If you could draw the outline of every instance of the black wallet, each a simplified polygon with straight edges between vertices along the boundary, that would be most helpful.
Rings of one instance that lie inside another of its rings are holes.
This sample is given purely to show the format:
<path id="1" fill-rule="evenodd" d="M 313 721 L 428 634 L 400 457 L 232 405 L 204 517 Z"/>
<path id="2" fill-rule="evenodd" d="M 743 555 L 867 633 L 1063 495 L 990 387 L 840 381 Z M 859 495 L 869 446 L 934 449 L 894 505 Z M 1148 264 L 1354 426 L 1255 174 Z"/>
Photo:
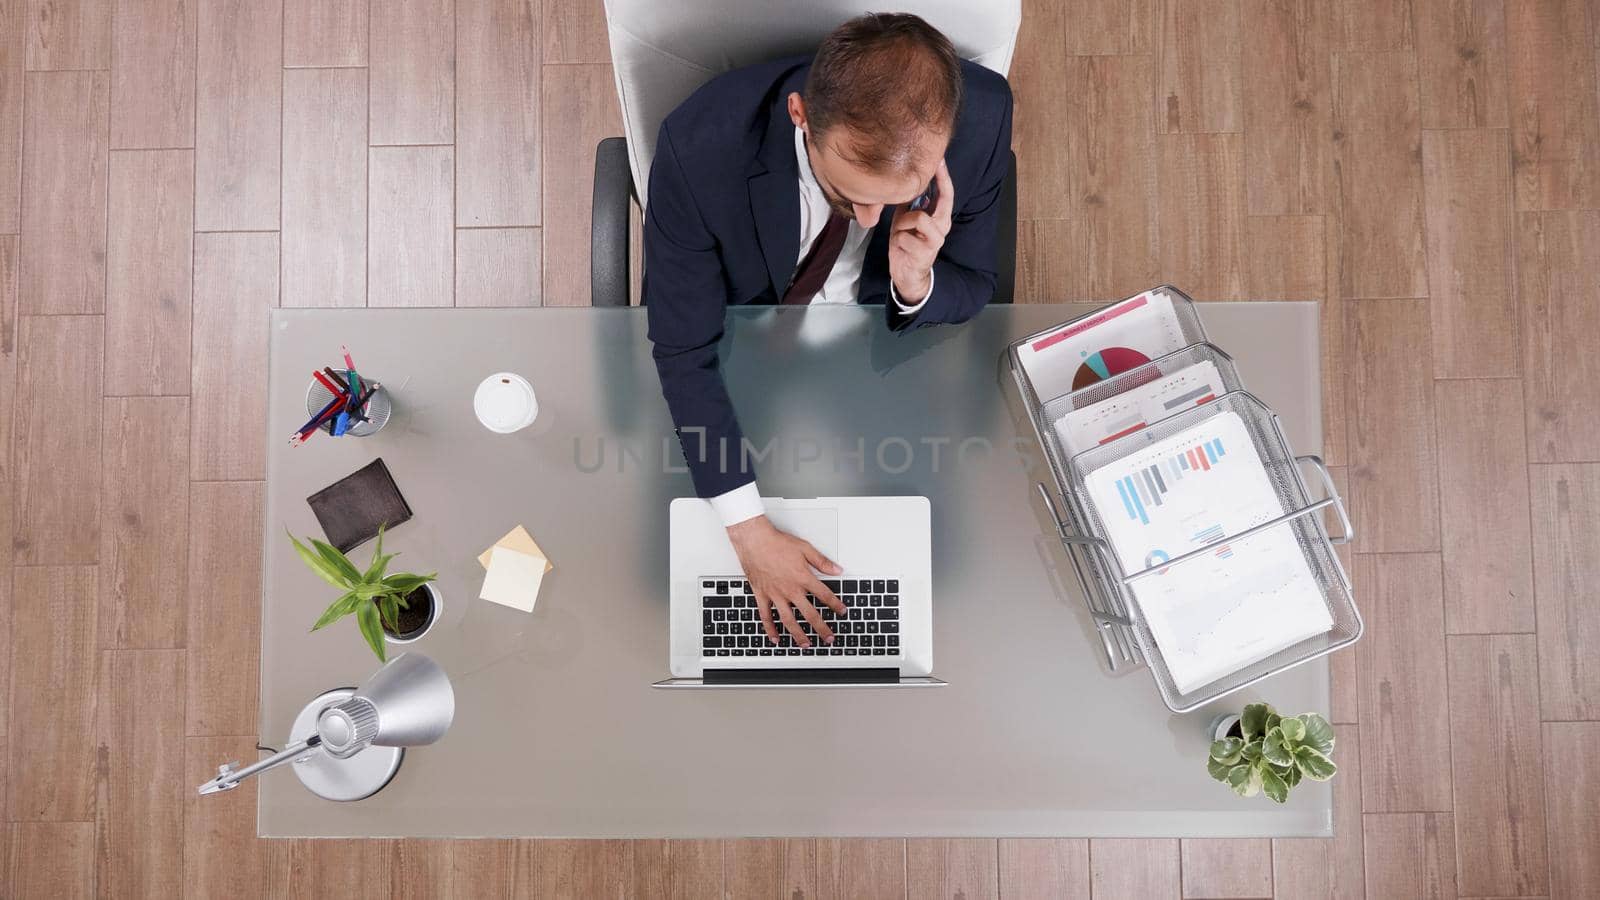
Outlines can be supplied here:
<path id="1" fill-rule="evenodd" d="M 330 543 L 342 552 L 346 553 L 377 535 L 380 527 L 388 530 L 412 518 L 412 511 L 400 493 L 386 465 L 380 457 L 361 469 L 308 497 L 307 501 Z"/>

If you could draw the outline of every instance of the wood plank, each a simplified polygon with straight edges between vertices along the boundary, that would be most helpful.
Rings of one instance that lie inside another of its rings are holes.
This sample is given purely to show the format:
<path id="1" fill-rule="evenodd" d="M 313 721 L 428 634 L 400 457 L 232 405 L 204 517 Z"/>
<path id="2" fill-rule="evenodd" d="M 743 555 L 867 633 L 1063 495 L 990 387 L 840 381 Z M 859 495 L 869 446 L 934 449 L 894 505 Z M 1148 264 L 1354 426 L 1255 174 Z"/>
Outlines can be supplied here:
<path id="1" fill-rule="evenodd" d="M 1356 583 L 1366 627 L 1363 639 L 1355 645 L 1361 681 L 1360 733 L 1362 768 L 1362 809 L 1367 812 L 1404 811 L 1449 811 L 1452 807 L 1452 780 L 1449 768 L 1450 733 L 1440 560 L 1437 554 L 1363 554 L 1356 557 Z"/>
<path id="2" fill-rule="evenodd" d="M 1584 0 L 1511 0 L 1505 8 L 1515 195 L 1518 210 L 1593 208 L 1600 206 L 1600 167 L 1593 150 L 1600 142 L 1600 113 L 1593 36 L 1588 32 Z"/>
<path id="3" fill-rule="evenodd" d="M 1459 890 L 1468 895 L 1536 895 L 1548 892 L 1544 779 L 1540 729 L 1533 724 L 1531 712 L 1539 705 L 1537 638 L 1531 634 L 1511 635 L 1453 635 L 1447 639 L 1451 725 L 1451 747 Z"/>
<path id="4" fill-rule="evenodd" d="M 370 152 L 370 170 L 368 222 L 368 283 L 370 307 L 451 307 L 454 283 L 453 173 L 454 157 L 450 146 L 426 147 L 373 147 Z"/>
<path id="5" fill-rule="evenodd" d="M 670 896 L 676 900 L 693 900 L 700 897 L 724 896 L 723 842 L 716 840 L 671 840 L 667 851 L 670 885 Z"/>
<path id="6" fill-rule="evenodd" d="M 1159 48 L 1157 59 L 1157 131 L 1162 134 L 1243 132 L 1241 11 L 1240 0 L 1162 0 Z"/>
<path id="7" fill-rule="evenodd" d="M 1150 900 L 1181 897 L 1179 840 L 1174 839 L 1092 839 L 1089 850 L 1091 866 L 1092 893 L 1096 900 Z"/>
<path id="8" fill-rule="evenodd" d="M 14 560 L 16 565 L 97 563 L 100 546 L 100 487 L 96 478 L 84 475 L 98 471 L 101 448 L 101 369 L 103 354 L 103 318 L 96 316 L 20 316 L 18 329 L 17 380 L 13 426 Z M 62 416 L 61 410 L 74 410 L 74 415 Z"/>
<path id="9" fill-rule="evenodd" d="M 11 895 L 20 898 L 46 897 L 60 900 L 96 897 L 95 872 L 95 826 L 93 822 L 67 822 L 18 823 L 10 827 L 9 858 Z"/>
<path id="10" fill-rule="evenodd" d="M 454 0 L 371 0 L 370 141 L 373 145 L 398 144 L 441 144 L 453 142 L 455 62 Z"/>
<path id="11" fill-rule="evenodd" d="M 1343 0 L 1333 5 L 1336 49 L 1345 50 L 1409 50 L 1414 46 L 1413 15 L 1412 7 L 1415 0 Z"/>
<path id="12" fill-rule="evenodd" d="M 1268 839 L 1183 839 L 1181 845 L 1182 894 L 1186 898 L 1264 898 L 1273 896 L 1273 866 L 1272 841 Z"/>
<path id="13" fill-rule="evenodd" d="M 1339 770 L 1333 781 L 1333 815 L 1334 837 L 1330 839 L 1276 839 L 1272 841 L 1274 897 L 1278 900 L 1361 900 L 1365 896 L 1363 826 L 1361 804 L 1361 745 L 1358 726 L 1345 725 L 1337 729 L 1334 758 Z"/>
<path id="14" fill-rule="evenodd" d="M 191 0 L 116 0 L 114 19 L 110 136 L 112 148 L 191 148 L 195 146 L 197 5 Z"/>
<path id="15" fill-rule="evenodd" d="M 108 650 L 101 653 L 97 733 L 98 774 L 97 813 L 97 880 L 99 892 L 114 897 L 178 897 L 184 889 L 184 800 L 193 790 L 184 777 L 185 718 L 184 709 L 185 652 L 181 650 Z"/>
<path id="16" fill-rule="evenodd" d="M 1090 900 L 1089 842 L 1084 839 L 1014 839 L 1004 838 L 999 841 L 999 870 L 1000 896 L 1011 900 Z"/>
<path id="17" fill-rule="evenodd" d="M 1168 134 L 1158 139 L 1159 244 L 1162 280 L 1180 285 L 1197 300 L 1244 298 L 1243 232 L 1244 228 L 1243 137 L 1233 134 Z"/>
<path id="18" fill-rule="evenodd" d="M 1058 0 L 1072 26 L 1067 32 L 1066 53 L 1079 56 L 1101 56 L 1151 53 L 1155 46 L 1157 0 Z M 1025 9 L 1024 17 L 1034 9 L 1031 5 Z"/>
<path id="19" fill-rule="evenodd" d="M 1243 298 L 1300 300 L 1325 298 L 1326 292 L 1325 218 L 1321 216 L 1297 215 L 1293 216 L 1248 216 L 1243 219 L 1243 235 L 1239 252 L 1243 268 Z M 1325 371 L 1324 378 L 1333 377 L 1334 373 Z"/>
<path id="20" fill-rule="evenodd" d="M 1416 53 L 1418 57 L 1422 124 L 1424 128 L 1503 128 L 1509 124 L 1505 0 L 1416 0 L 1414 7 Z"/>
<path id="21" fill-rule="evenodd" d="M 833 898 L 849 898 L 853 900 L 876 900 L 882 898 L 906 898 L 905 841 L 897 839 L 825 839 L 817 841 L 817 897 L 826 900 Z"/>
<path id="22" fill-rule="evenodd" d="M 96 627 L 96 571 L 94 566 L 20 566 L 13 571 L 13 617 L 9 649 L 13 662 L 9 707 L 12 739 L 9 743 L 9 804 L 6 818 L 12 822 L 90 821 L 95 815 L 96 749 L 91 739 L 96 723 L 97 676 Z M 14 739 L 27 734 L 26 742 Z"/>
<path id="23" fill-rule="evenodd" d="M 451 841 L 405 838 L 393 842 L 389 897 L 398 899 L 409 898 L 416 900 L 441 900 L 451 895 Z"/>
<path id="24" fill-rule="evenodd" d="M 1155 148 L 1150 100 L 1153 83 L 1148 61 L 1133 57 L 1072 59 L 1066 111 L 1056 117 L 1056 141 L 1064 127 L 1069 151 L 1069 195 L 1072 205 L 1061 215 L 1082 217 L 1085 222 L 1089 295 L 1105 299 L 1129 296 L 1158 282 Z"/>
<path id="25" fill-rule="evenodd" d="M 1428 292 L 1423 222 L 1423 191 L 1415 59 L 1409 52 L 1382 53 L 1335 53 L 1333 59 L 1333 206 L 1339 243 L 1338 290 L 1347 299 L 1422 297 Z"/>
<path id="26" fill-rule="evenodd" d="M 1012 142 L 1019 185 L 1028 185 L 1028 189 L 1018 191 L 1017 208 L 1021 220 L 1062 218 L 1073 203 L 1069 182 L 1071 167 L 1068 142 L 1061 139 L 1062 119 L 1059 114 L 1070 102 L 1072 62 L 1066 48 L 1068 32 L 1066 3 L 1043 0 L 1025 0 L 1023 15 L 1029 26 L 1019 30 L 1016 49 L 1008 79 L 1014 96 Z M 1023 238 L 1019 225 L 1019 254 Z"/>
<path id="27" fill-rule="evenodd" d="M 478 900 L 491 897 L 504 898 L 532 896 L 537 842 L 529 840 L 460 840 L 451 842 L 451 897 L 455 900 Z"/>
<path id="28" fill-rule="evenodd" d="M 672 888 L 672 877 L 669 855 L 670 841 L 663 839 L 639 840 L 630 841 L 633 870 L 629 896 L 659 898 L 669 896 Z"/>
<path id="29" fill-rule="evenodd" d="M 283 186 L 281 305 L 285 307 L 362 307 L 366 304 L 368 161 L 366 124 L 367 73 L 353 69 L 294 69 L 283 72 L 284 95 Z"/>
<path id="30" fill-rule="evenodd" d="M 577 0 L 543 0 L 543 45 L 542 59 L 544 63 L 611 63 L 604 4 Z"/>
<path id="31" fill-rule="evenodd" d="M 158 150 L 154 151 L 119 151 L 111 154 L 107 274 L 105 313 L 106 345 L 105 376 L 107 390 L 118 395 L 171 395 L 188 393 L 190 376 L 194 185 L 193 151 L 186 150 Z"/>
<path id="32" fill-rule="evenodd" d="M 1087 291 L 1087 271 L 1083 251 L 1083 219 L 1063 219 L 1021 220 L 1017 226 L 1017 296 L 1013 299 L 1019 303 L 1053 303 L 1092 300 Z"/>
<path id="33" fill-rule="evenodd" d="M 195 221 L 197 230 L 277 230 L 280 226 L 280 178 L 282 118 L 282 0 L 199 0 L 198 21 L 196 128 L 196 200 Z"/>
<path id="34" fill-rule="evenodd" d="M 268 892 L 272 894 L 275 886 L 281 888 L 274 894 L 291 898 L 331 896 L 385 900 L 390 897 L 390 879 L 395 841 L 362 839 L 295 839 L 287 842 L 282 866 L 273 866 L 268 879 Z"/>
<path id="35" fill-rule="evenodd" d="M 260 551 L 263 484 L 257 482 L 196 482 L 191 485 L 188 599 L 187 734 L 194 736 L 254 733 L 257 725 L 260 601 Z"/>
<path id="36" fill-rule="evenodd" d="M 540 107 L 541 98 L 540 31 L 538 0 L 458 0 L 456 17 L 457 93 L 456 97 L 457 223 L 466 226 L 540 225 L 541 208 Z M 584 182 L 592 180 L 592 168 Z"/>
<path id="37" fill-rule="evenodd" d="M 359 67 L 367 65 L 369 33 L 369 0 L 283 0 L 283 66 L 288 67 Z"/>
<path id="38" fill-rule="evenodd" d="M 1517 221 L 1517 296 L 1521 314 L 1522 353 L 1530 459 L 1537 462 L 1600 461 L 1600 418 L 1591 414 L 1594 383 L 1600 379 L 1600 357 L 1590 351 L 1589 336 L 1600 332 L 1600 305 L 1593 301 L 1600 293 L 1600 266 L 1595 265 L 1594 248 L 1600 245 L 1600 211 L 1520 214 Z"/>
<path id="39" fill-rule="evenodd" d="M 543 221 L 560 223 L 560 227 L 542 229 L 543 251 L 542 299 L 545 306 L 590 306 L 590 252 L 591 201 L 595 151 L 599 140 L 622 132 L 621 115 L 610 65 L 587 64 L 547 68 L 544 77 L 544 156 Z"/>
<path id="40" fill-rule="evenodd" d="M 818 895 L 818 841 L 802 839 L 774 840 L 725 840 L 723 855 L 726 896 L 744 898 L 766 898 L 770 900 L 788 900 L 794 896 L 811 897 Z"/>
<path id="41" fill-rule="evenodd" d="M 534 858 L 535 864 L 532 898 L 607 897 L 621 898 L 631 882 L 629 842 L 624 840 L 546 840 L 535 844 Z"/>
<path id="42" fill-rule="evenodd" d="M 22 223 L 22 312 L 26 314 L 70 314 L 99 313 L 104 309 L 106 272 L 107 110 L 109 91 L 106 72 L 72 71 L 28 74 L 26 81 L 24 140 L 24 167 L 27 190 L 23 192 Z"/>
<path id="43" fill-rule="evenodd" d="M 1460 130 L 1424 132 L 1423 163 L 1426 196 L 1428 294 L 1431 299 L 1434 375 L 1441 378 L 1506 376 L 1519 373 L 1518 315 L 1513 282 L 1513 211 L 1509 185 L 1510 159 L 1506 136 L 1503 131 Z"/>
<path id="44" fill-rule="evenodd" d="M 1388 813 L 1364 816 L 1366 895 L 1373 900 L 1453 900 L 1457 895 L 1455 879 L 1456 856 L 1452 815 L 1448 813 Z"/>
<path id="45" fill-rule="evenodd" d="M 193 360 L 190 394 L 212 398 L 229 412 L 230 427 L 220 428 L 208 417 L 190 428 L 190 476 L 197 480 L 244 480 L 265 478 L 265 447 L 262 440 L 239 440 L 238 435 L 261 435 L 266 429 L 267 373 L 269 310 L 277 305 L 280 239 L 276 233 L 200 234 L 194 240 L 194 345 L 208 349 Z"/>
<path id="46" fill-rule="evenodd" d="M 1350 460 L 1349 437 L 1352 406 L 1349 395 L 1349 369 L 1346 363 L 1350 348 L 1351 314 L 1353 302 L 1344 300 L 1338 291 L 1339 239 L 1340 229 L 1335 219 L 1330 216 L 1324 218 L 1326 263 L 1324 271 L 1325 294 L 1319 307 L 1319 333 L 1321 348 L 1321 368 L 1319 373 L 1322 391 L 1323 453 L 1325 461 L 1331 466 L 1347 466 Z"/>
<path id="47" fill-rule="evenodd" d="M 1600 582 L 1600 465 L 1556 465 L 1530 467 L 1535 589 L 1539 640 L 1540 691 L 1542 718 L 1559 720 L 1600 719 L 1600 661 L 1593 649 L 1600 640 L 1600 606 L 1593 601 L 1593 585 Z"/>
<path id="48" fill-rule="evenodd" d="M 968 900 L 999 897 L 998 848 L 996 839 L 920 839 L 906 841 L 907 898 L 931 898 L 962 897 Z"/>
<path id="49" fill-rule="evenodd" d="M 18 244 L 17 235 L 0 236 L 0 587 L 9 592 L 12 588 L 12 571 L 15 548 L 14 538 L 16 478 L 13 454 L 13 411 L 18 388 L 17 373 L 18 355 L 17 334 L 17 278 Z M 9 698 L 11 661 L 9 653 L 13 605 L 9 600 L 0 603 L 0 698 Z M 8 732 L 7 700 L 0 700 L 0 737 Z M 6 802 L 4 795 L 0 794 L 0 803 Z"/>
<path id="50" fill-rule="evenodd" d="M 1360 301 L 1350 306 L 1348 359 L 1362 362 L 1348 367 L 1350 480 L 1354 492 L 1352 512 L 1357 552 L 1430 551 L 1440 549 L 1439 496 L 1435 433 L 1425 424 L 1435 421 L 1434 381 L 1431 377 L 1428 312 L 1426 300 Z"/>
<path id="51" fill-rule="evenodd" d="M 1436 386 L 1440 502 L 1444 571 L 1446 633 L 1532 632 L 1536 629 L 1525 436 L 1521 428 L 1506 428 L 1506 422 L 1523 422 L 1522 383 L 1516 379 L 1442 380 Z"/>
<path id="52" fill-rule="evenodd" d="M 538 228 L 508 228 L 504 229 L 457 229 L 455 233 L 455 305 L 463 307 L 535 307 L 541 305 L 541 234 Z"/>
<path id="53" fill-rule="evenodd" d="M 112 68 L 112 3 L 107 0 L 28 0 L 27 41 L 27 66 L 28 70 L 103 70 Z"/>
<path id="54" fill-rule="evenodd" d="M 0 0 L 0 234 L 17 234 L 20 229 L 20 221 L 25 48 L 24 43 L 27 0 Z"/>
<path id="55" fill-rule="evenodd" d="M 189 401 L 187 397 L 153 397 L 149 398 L 108 398 L 104 404 L 101 477 L 103 497 L 99 583 L 99 645 L 108 648 L 182 648 L 186 642 L 189 485 Z"/>
<path id="56" fill-rule="evenodd" d="M 1593 799 L 1600 794 L 1600 755 L 1595 754 L 1595 747 L 1600 744 L 1600 722 L 1565 722 L 1543 724 L 1545 789 L 1548 800 L 1548 832 L 1550 840 L 1550 889 L 1552 897 L 1579 897 L 1591 894 L 1600 880 L 1600 854 L 1594 851 L 1600 844 L 1600 819 Z"/>
<path id="57" fill-rule="evenodd" d="M 1245 136 L 1247 210 L 1253 215 L 1286 215 L 1319 214 L 1327 211 L 1332 145 L 1328 138 L 1332 130 L 1330 20 L 1333 5 L 1317 0 L 1243 0 L 1242 19 L 1251 24 L 1249 52 L 1243 54 L 1243 97 Z"/>
<path id="58" fill-rule="evenodd" d="M 222 796 L 199 796 L 193 788 L 216 776 L 218 766 L 231 760 L 249 764 L 264 755 L 256 749 L 256 736 L 186 737 L 184 755 L 184 826 L 183 847 L 185 896 L 196 898 L 245 897 L 259 895 L 268 878 L 271 842 L 256 839 L 257 788 L 246 786 Z"/>

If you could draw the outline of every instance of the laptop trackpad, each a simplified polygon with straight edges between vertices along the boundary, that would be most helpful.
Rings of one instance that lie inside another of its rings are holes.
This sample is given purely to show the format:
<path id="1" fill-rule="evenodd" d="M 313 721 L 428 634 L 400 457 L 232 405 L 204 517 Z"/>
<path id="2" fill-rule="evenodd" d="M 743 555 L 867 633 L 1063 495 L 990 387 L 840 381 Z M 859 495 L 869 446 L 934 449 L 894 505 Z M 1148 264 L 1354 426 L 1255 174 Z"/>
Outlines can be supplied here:
<path id="1" fill-rule="evenodd" d="M 826 508 L 768 509 L 767 516 L 778 529 L 801 538 L 811 543 L 817 550 L 830 559 L 838 560 L 838 527 L 836 510 Z"/>

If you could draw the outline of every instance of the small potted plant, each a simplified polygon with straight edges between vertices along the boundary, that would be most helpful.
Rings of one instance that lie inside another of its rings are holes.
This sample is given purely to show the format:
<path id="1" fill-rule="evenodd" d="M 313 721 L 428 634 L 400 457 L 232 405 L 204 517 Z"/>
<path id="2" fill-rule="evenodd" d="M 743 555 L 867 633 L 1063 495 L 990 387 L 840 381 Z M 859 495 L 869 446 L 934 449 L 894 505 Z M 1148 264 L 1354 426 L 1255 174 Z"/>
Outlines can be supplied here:
<path id="1" fill-rule="evenodd" d="M 1258 703 L 1245 706 L 1241 715 L 1224 717 L 1215 726 L 1207 763 L 1208 772 L 1215 780 L 1226 783 L 1241 797 L 1252 797 L 1260 791 L 1279 804 L 1286 802 L 1290 790 L 1306 778 L 1317 781 L 1328 781 L 1338 771 L 1331 758 L 1335 741 L 1333 727 L 1318 713 L 1308 713 L 1292 717 L 1280 717 L 1270 705 Z"/>
<path id="2" fill-rule="evenodd" d="M 303 562 L 322 579 L 345 593 L 332 603 L 312 627 L 312 631 L 318 630 L 348 615 L 355 615 L 360 632 L 380 661 L 386 661 L 385 642 L 408 643 L 423 637 L 437 619 L 442 606 L 441 599 L 433 584 L 437 574 L 386 573 L 388 563 L 396 554 L 384 554 L 382 548 L 383 533 L 381 527 L 372 559 L 365 571 L 359 569 L 338 549 L 320 540 L 309 538 L 310 549 L 290 534 L 290 539 Z"/>

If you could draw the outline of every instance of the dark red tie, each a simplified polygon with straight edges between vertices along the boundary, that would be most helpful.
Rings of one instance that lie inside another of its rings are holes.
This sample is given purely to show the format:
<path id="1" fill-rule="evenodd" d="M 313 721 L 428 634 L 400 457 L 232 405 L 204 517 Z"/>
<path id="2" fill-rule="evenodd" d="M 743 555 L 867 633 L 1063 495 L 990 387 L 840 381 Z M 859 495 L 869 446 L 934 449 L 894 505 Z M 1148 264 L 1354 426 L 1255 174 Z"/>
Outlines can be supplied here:
<path id="1" fill-rule="evenodd" d="M 800 261 L 790 285 L 780 301 L 785 305 L 801 305 L 808 304 L 825 283 L 840 253 L 847 234 L 849 219 L 836 212 L 831 212 L 829 219 L 804 258 Z"/>

